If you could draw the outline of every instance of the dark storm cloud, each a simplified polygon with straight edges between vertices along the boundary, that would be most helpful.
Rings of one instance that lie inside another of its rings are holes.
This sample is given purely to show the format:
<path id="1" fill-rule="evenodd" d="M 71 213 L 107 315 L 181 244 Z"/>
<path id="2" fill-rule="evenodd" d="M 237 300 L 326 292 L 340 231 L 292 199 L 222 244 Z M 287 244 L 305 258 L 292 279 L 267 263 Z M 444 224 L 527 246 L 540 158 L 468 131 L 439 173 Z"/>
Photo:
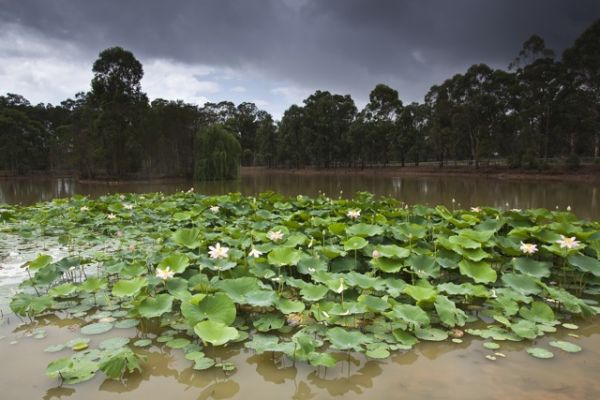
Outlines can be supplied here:
<path id="1" fill-rule="evenodd" d="M 533 33 L 541 34 L 558 55 L 592 22 L 600 16 L 600 1 L 518 0 L 403 1 L 333 0 L 188 1 L 140 0 L 130 1 L 24 0 L 0 1 L 0 22 L 16 23 L 47 36 L 73 43 L 93 54 L 108 46 L 121 45 L 146 58 L 165 58 L 187 63 L 225 67 L 267 80 L 289 82 L 297 87 L 329 89 L 364 97 L 377 82 L 385 82 L 399 89 L 402 98 L 413 100 L 421 99 L 429 87 L 475 63 L 484 62 L 496 67 L 504 67 L 515 57 L 524 41 Z"/>

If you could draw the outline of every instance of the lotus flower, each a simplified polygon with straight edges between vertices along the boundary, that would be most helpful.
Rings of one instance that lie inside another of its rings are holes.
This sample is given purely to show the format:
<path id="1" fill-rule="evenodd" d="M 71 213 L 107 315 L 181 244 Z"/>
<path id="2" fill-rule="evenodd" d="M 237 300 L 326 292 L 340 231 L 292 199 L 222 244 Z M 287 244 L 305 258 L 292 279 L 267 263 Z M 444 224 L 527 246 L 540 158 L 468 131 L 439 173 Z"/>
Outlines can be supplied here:
<path id="1" fill-rule="evenodd" d="M 528 255 L 535 254 L 538 250 L 537 246 L 536 244 L 532 244 L 521 242 L 520 243 L 520 250 L 525 254 L 530 254 Z"/>
<path id="2" fill-rule="evenodd" d="M 226 259 L 228 255 L 227 254 L 230 248 L 226 247 L 221 247 L 220 243 L 216 243 L 216 245 L 214 246 L 209 246 L 209 256 L 213 259 Z"/>
<path id="3" fill-rule="evenodd" d="M 86 206 L 82 206 L 80 209 L 80 211 L 85 212 L 85 211 L 89 211 L 89 208 Z"/>
<path id="4" fill-rule="evenodd" d="M 478 213 L 481 212 L 481 208 L 479 207 L 472 207 L 469 209 L 473 212 L 474 212 Z"/>
<path id="5" fill-rule="evenodd" d="M 271 240 L 274 241 L 278 241 L 282 239 L 283 239 L 283 233 L 279 230 L 275 231 L 269 231 L 266 236 Z"/>
<path id="6" fill-rule="evenodd" d="M 560 248 L 573 249 L 580 245 L 580 242 L 576 240 L 576 237 L 565 237 L 564 235 L 560 235 L 561 239 L 557 240 L 557 242 L 560 246 Z"/>
<path id="7" fill-rule="evenodd" d="M 377 258 L 381 257 L 381 253 L 377 250 L 373 250 L 372 253 L 372 258 Z"/>
<path id="8" fill-rule="evenodd" d="M 208 209 L 213 213 L 218 213 L 220 209 L 220 207 L 218 206 L 213 206 Z"/>
<path id="9" fill-rule="evenodd" d="M 107 219 L 112 220 L 116 218 L 116 215 L 112 213 L 110 213 L 107 215 Z"/>
<path id="10" fill-rule="evenodd" d="M 123 204 L 123 208 L 127 210 L 131 210 L 135 207 L 131 204 Z"/>
<path id="11" fill-rule="evenodd" d="M 156 276 L 161 279 L 164 280 L 166 280 L 174 277 L 174 271 L 172 271 L 170 267 L 167 266 L 165 269 L 157 268 L 156 271 Z"/>
<path id="12" fill-rule="evenodd" d="M 361 211 L 359 210 L 348 210 L 347 215 L 349 218 L 354 219 L 358 219 L 360 216 Z"/>
<path id="13" fill-rule="evenodd" d="M 257 258 L 259 257 L 264 253 L 254 248 L 253 247 L 249 253 L 249 256 L 252 257 Z"/>

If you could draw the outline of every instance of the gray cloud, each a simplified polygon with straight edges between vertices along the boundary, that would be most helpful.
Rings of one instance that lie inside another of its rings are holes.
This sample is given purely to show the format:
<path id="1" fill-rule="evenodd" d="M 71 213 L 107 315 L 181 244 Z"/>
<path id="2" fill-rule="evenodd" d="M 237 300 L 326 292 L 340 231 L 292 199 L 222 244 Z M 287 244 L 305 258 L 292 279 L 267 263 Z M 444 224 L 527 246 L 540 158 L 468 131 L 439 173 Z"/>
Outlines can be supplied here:
<path id="1" fill-rule="evenodd" d="M 492 0 L 419 0 L 339 0 L 165 1 L 161 0 L 97 1 L 65 0 L 0 0 L 0 23 L 12 23 L 36 32 L 41 36 L 77 47 L 91 59 L 103 48 L 116 45 L 126 47 L 145 60 L 166 59 L 179 63 L 223 68 L 262 82 L 272 82 L 273 87 L 264 90 L 273 92 L 274 87 L 287 87 L 291 92 L 319 88 L 348 93 L 363 101 L 376 83 L 383 82 L 397 88 L 404 100 L 421 100 L 430 86 L 475 63 L 485 62 L 495 67 L 504 67 L 515 57 L 524 41 L 533 33 L 541 34 L 558 54 L 600 15 L 600 2 L 593 0 Z"/>

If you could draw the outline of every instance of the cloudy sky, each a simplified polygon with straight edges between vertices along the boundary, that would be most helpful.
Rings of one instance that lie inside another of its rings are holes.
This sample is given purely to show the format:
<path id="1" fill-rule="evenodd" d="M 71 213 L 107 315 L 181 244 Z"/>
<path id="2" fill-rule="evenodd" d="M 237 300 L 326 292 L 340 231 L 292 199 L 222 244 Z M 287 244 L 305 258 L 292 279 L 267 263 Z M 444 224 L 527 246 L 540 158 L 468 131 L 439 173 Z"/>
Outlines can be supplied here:
<path id="1" fill-rule="evenodd" d="M 199 104 L 209 101 L 251 101 L 279 118 L 290 104 L 298 103 L 317 89 L 352 95 L 359 106 L 364 105 L 372 88 L 378 83 L 385 83 L 397 89 L 404 102 L 421 101 L 429 87 L 476 63 L 484 62 L 494 67 L 505 68 L 518 53 L 523 42 L 533 33 L 541 35 L 558 54 L 600 15 L 600 0 L 248 0 L 93 0 L 0 0 L 0 93 L 20 93 L 33 103 L 48 102 L 56 104 L 80 91 L 89 90 L 92 64 L 103 48 L 121 46 L 132 51 L 144 66 L 143 90 L 152 98 L 180 99 Z"/>

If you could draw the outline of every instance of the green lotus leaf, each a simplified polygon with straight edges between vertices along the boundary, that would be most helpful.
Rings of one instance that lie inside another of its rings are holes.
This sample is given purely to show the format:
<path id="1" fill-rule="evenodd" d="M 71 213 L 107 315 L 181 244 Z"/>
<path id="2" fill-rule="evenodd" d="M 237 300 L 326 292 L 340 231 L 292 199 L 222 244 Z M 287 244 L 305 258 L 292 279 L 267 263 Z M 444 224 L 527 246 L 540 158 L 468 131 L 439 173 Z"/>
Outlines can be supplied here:
<path id="1" fill-rule="evenodd" d="M 375 225 L 367 224 L 363 223 L 359 223 L 354 225 L 350 226 L 346 229 L 346 233 L 351 236 L 368 237 L 376 236 L 383 234 L 384 230 L 382 227 Z"/>
<path id="2" fill-rule="evenodd" d="M 537 347 L 526 348 L 527 353 L 534 357 L 542 359 L 546 359 L 553 358 L 554 354 L 551 352 L 545 349 Z"/>
<path id="3" fill-rule="evenodd" d="M 107 350 L 113 350 L 121 348 L 125 346 L 129 343 L 130 339 L 125 337 L 116 337 L 108 339 L 107 339 L 101 342 L 98 346 L 100 349 Z"/>
<path id="4" fill-rule="evenodd" d="M 535 339 L 539 335 L 539 331 L 535 323 L 527 320 L 522 319 L 515 323 L 511 324 L 510 328 L 514 333 L 523 338 L 530 339 Z"/>
<path id="5" fill-rule="evenodd" d="M 438 277 L 440 273 L 440 267 L 438 266 L 434 257 L 422 254 L 413 254 L 406 260 L 406 264 L 410 266 L 412 270 L 416 272 L 419 276 L 424 275 L 431 277 Z"/>
<path id="6" fill-rule="evenodd" d="M 482 261 L 477 262 L 464 259 L 459 262 L 459 268 L 461 274 L 468 277 L 472 279 L 478 283 L 492 283 L 496 281 L 497 277 L 496 271 L 492 269 L 490 263 Z"/>
<path id="7" fill-rule="evenodd" d="M 112 292 L 113 296 L 120 297 L 125 297 L 134 296 L 138 294 L 141 290 L 143 288 L 148 285 L 146 278 L 142 277 L 139 277 L 128 280 L 120 280 L 115 283 L 113 287 Z"/>
<path id="8" fill-rule="evenodd" d="M 235 340 L 238 336 L 238 331 L 233 327 L 228 326 L 222 322 L 209 320 L 205 320 L 195 325 L 194 328 L 195 333 L 205 342 L 211 343 L 214 346 L 220 346 L 230 341 Z"/>
<path id="9" fill-rule="evenodd" d="M 282 328 L 284 324 L 284 320 L 281 316 L 271 313 L 267 314 L 264 314 L 253 322 L 253 323 L 257 330 L 261 332 L 265 332 L 270 330 L 274 330 Z"/>
<path id="10" fill-rule="evenodd" d="M 199 351 L 193 351 L 195 352 L 190 352 L 185 355 L 185 358 L 189 360 L 194 362 L 193 370 L 204 370 L 212 367 L 215 365 L 215 361 L 213 359 L 206 357 L 204 353 Z"/>
<path id="11" fill-rule="evenodd" d="M 115 323 L 115 328 L 125 329 L 132 328 L 138 326 L 140 321 L 136 319 L 125 319 L 119 321 Z"/>
<path id="12" fill-rule="evenodd" d="M 368 241 L 361 237 L 355 236 L 350 238 L 343 242 L 344 250 L 348 251 L 361 249 L 368 245 Z"/>
<path id="13" fill-rule="evenodd" d="M 188 299 L 191 295 L 188 289 L 188 280 L 178 277 L 174 277 L 167 280 L 165 282 L 168 292 L 172 295 L 177 299 L 183 301 Z"/>
<path id="14" fill-rule="evenodd" d="M 215 283 L 214 286 L 219 289 L 226 293 L 234 302 L 241 303 L 245 303 L 245 297 L 249 292 L 261 290 L 261 286 L 259 285 L 258 280 L 254 277 L 241 277 L 239 278 L 231 279 L 227 279 L 221 280 Z"/>
<path id="15" fill-rule="evenodd" d="M 569 264 L 574 266 L 583 272 L 588 272 L 596 277 L 600 277 L 600 260 L 587 256 L 579 254 L 575 254 L 568 257 Z"/>
<path id="16" fill-rule="evenodd" d="M 333 348 L 340 350 L 346 350 L 363 351 L 363 345 L 373 342 L 372 339 L 357 330 L 348 330 L 339 327 L 335 327 L 327 330 L 326 336 Z"/>
<path id="17" fill-rule="evenodd" d="M 466 237 L 457 235 L 455 235 L 448 238 L 449 242 L 460 247 L 464 249 L 477 249 L 481 248 L 481 243 L 477 241 L 472 240 Z"/>
<path id="18" fill-rule="evenodd" d="M 133 345 L 137 347 L 146 347 L 152 344 L 152 340 L 148 339 L 141 339 L 134 342 Z"/>
<path id="19" fill-rule="evenodd" d="M 255 290 L 250 292 L 245 295 L 245 299 L 244 303 L 247 304 L 258 307 L 268 307 L 273 305 L 277 299 L 277 293 L 271 290 Z"/>
<path id="20" fill-rule="evenodd" d="M 531 276 L 540 279 L 549 277 L 551 273 L 550 270 L 552 264 L 548 262 L 537 261 L 531 258 L 525 257 L 521 257 L 519 258 L 514 258 L 511 260 L 514 269 L 523 274 Z"/>
<path id="21" fill-rule="evenodd" d="M 385 287 L 384 282 L 382 279 L 376 276 L 372 276 L 368 273 L 366 274 L 362 274 L 355 271 L 351 271 L 346 275 L 345 279 L 348 284 L 353 287 L 357 286 L 363 289 L 384 290 Z"/>
<path id="22" fill-rule="evenodd" d="M 484 342 L 483 345 L 484 348 L 491 350 L 496 350 L 500 348 L 500 346 L 498 343 L 492 342 Z"/>
<path id="23" fill-rule="evenodd" d="M 46 373 L 48 377 L 53 378 L 57 378 L 61 376 L 61 374 L 70 370 L 73 364 L 72 358 L 68 357 L 63 357 L 49 363 L 46 369 Z"/>
<path id="24" fill-rule="evenodd" d="M 164 314 L 171 311 L 174 298 L 173 296 L 169 294 L 164 293 L 158 295 L 155 297 L 150 297 L 146 298 L 141 302 L 137 308 L 137 310 L 142 317 L 146 318 L 150 318 L 159 317 Z"/>
<path id="25" fill-rule="evenodd" d="M 101 290 L 106 288 L 107 285 L 107 281 L 105 279 L 101 279 L 96 277 L 88 277 L 79 287 L 82 291 L 90 293 L 95 293 Z"/>
<path id="26" fill-rule="evenodd" d="M 199 247 L 201 243 L 200 239 L 201 237 L 201 231 L 196 228 L 184 228 L 180 229 L 173 233 L 172 240 L 177 244 L 185 247 L 191 249 L 195 249 Z"/>
<path id="27" fill-rule="evenodd" d="M 50 296 L 57 297 L 66 297 L 71 295 L 75 293 L 79 290 L 78 287 L 71 283 L 67 283 L 60 285 L 53 288 L 48 292 Z"/>
<path id="28" fill-rule="evenodd" d="M 194 305 L 193 300 L 182 302 L 181 311 L 189 325 L 193 326 L 205 319 L 221 322 L 228 326 L 235 320 L 236 314 L 236 306 L 226 293 L 216 293 L 213 295 L 209 295 L 205 297 L 198 303 Z"/>
<path id="29" fill-rule="evenodd" d="M 564 351 L 572 353 L 579 352 L 583 349 L 579 346 L 573 343 L 565 341 L 552 341 L 548 343 L 548 344 L 553 347 L 558 348 Z"/>
<path id="30" fill-rule="evenodd" d="M 389 309 L 390 306 L 387 300 L 387 296 L 382 297 L 378 297 L 366 294 L 361 294 L 357 299 L 358 303 L 362 304 L 366 307 L 368 311 L 373 312 L 381 313 Z"/>
<path id="31" fill-rule="evenodd" d="M 26 263 L 26 266 L 32 271 L 36 271 L 47 267 L 52 261 L 52 256 L 48 255 L 39 254 L 36 258 Z"/>
<path id="32" fill-rule="evenodd" d="M 415 328 L 415 336 L 419 339 L 429 341 L 442 341 L 448 339 L 448 332 L 440 329 L 428 327 L 426 328 Z"/>
<path id="33" fill-rule="evenodd" d="M 82 327 L 80 331 L 83 334 L 88 335 L 92 335 L 101 334 L 107 332 L 113 328 L 115 326 L 111 323 L 107 322 L 99 322 L 97 323 L 93 323 Z"/>
<path id="34" fill-rule="evenodd" d="M 279 351 L 279 338 L 274 335 L 267 335 L 259 333 L 253 334 L 252 340 L 245 343 L 244 344 L 245 347 L 252 349 L 258 354 L 261 354 L 268 351 Z"/>
<path id="35" fill-rule="evenodd" d="M 336 365 L 337 361 L 333 356 L 327 353 L 320 353 L 316 352 L 309 355 L 309 363 L 315 367 L 322 366 L 327 368 L 331 368 Z"/>
<path id="36" fill-rule="evenodd" d="M 429 303 L 436 301 L 437 292 L 433 289 L 428 287 L 424 287 L 411 285 L 407 285 L 404 289 L 404 293 L 407 294 L 415 300 L 417 304 L 430 302 Z"/>
<path id="37" fill-rule="evenodd" d="M 541 289 L 538 285 L 536 279 L 526 275 L 510 273 L 503 274 L 501 279 L 505 285 L 522 294 L 527 295 L 535 295 L 541 293 Z"/>
<path id="38" fill-rule="evenodd" d="M 519 311 L 520 316 L 530 321 L 543 324 L 547 323 L 551 323 L 555 321 L 555 316 L 553 310 L 545 303 L 538 301 L 534 301 L 531 305 L 531 309 L 524 306 Z"/>
<path id="39" fill-rule="evenodd" d="M 299 261 L 302 255 L 302 252 L 289 247 L 279 247 L 272 250 L 268 255 L 268 262 L 272 265 L 279 267 L 290 265 L 295 266 Z"/>
<path id="40" fill-rule="evenodd" d="M 308 285 L 301 288 L 300 294 L 305 301 L 314 302 L 318 301 L 324 298 L 327 293 L 329 292 L 329 288 L 323 285 Z"/>
<path id="41" fill-rule="evenodd" d="M 467 316 L 464 311 L 456 307 L 456 304 L 446 297 L 442 295 L 438 295 L 435 300 L 434 306 L 439 317 L 441 322 L 445 325 L 449 327 L 460 326 L 464 326 L 467 320 Z"/>
<path id="42" fill-rule="evenodd" d="M 409 346 L 411 347 L 415 345 L 418 341 L 413 335 L 401 329 L 395 329 L 391 332 L 395 340 L 399 343 L 405 346 Z"/>
<path id="43" fill-rule="evenodd" d="M 126 371 L 132 373 L 137 370 L 141 372 L 141 367 L 139 362 L 139 358 L 130 348 L 121 348 L 103 359 L 99 365 L 100 370 L 106 374 L 110 379 L 120 379 Z"/>
<path id="44" fill-rule="evenodd" d="M 177 253 L 173 253 L 164 258 L 159 264 L 159 268 L 164 269 L 168 268 L 175 273 L 183 273 L 190 264 L 189 257 L 183 254 Z"/>
<path id="45" fill-rule="evenodd" d="M 11 301 L 10 306 L 11 310 L 18 315 L 25 316 L 34 316 L 40 314 L 45 311 L 53 305 L 54 301 L 51 296 L 46 295 L 42 296 L 35 296 L 21 292 L 14 296 Z"/>
<path id="46" fill-rule="evenodd" d="M 183 338 L 176 338 L 167 342 L 166 341 L 166 346 L 170 348 L 176 349 L 180 349 L 184 348 L 190 344 L 191 343 L 189 339 Z"/>
<path id="47" fill-rule="evenodd" d="M 304 311 L 305 307 L 304 303 L 300 301 L 296 301 L 283 298 L 278 298 L 274 305 L 284 314 L 297 313 Z"/>
<path id="48" fill-rule="evenodd" d="M 371 260 L 372 265 L 382 271 L 388 273 L 395 273 L 400 271 L 404 266 L 403 261 L 394 258 L 378 257 Z"/>
<path id="49" fill-rule="evenodd" d="M 378 344 L 368 345 L 365 353 L 368 357 L 376 359 L 384 359 L 389 357 L 390 356 L 390 352 L 388 350 L 386 345 L 381 343 L 376 343 Z"/>
<path id="50" fill-rule="evenodd" d="M 426 312 L 421 308 L 417 306 L 406 304 L 400 303 L 393 306 L 391 311 L 385 314 L 388 318 L 402 321 L 416 327 L 427 326 L 430 324 L 430 319 Z"/>

